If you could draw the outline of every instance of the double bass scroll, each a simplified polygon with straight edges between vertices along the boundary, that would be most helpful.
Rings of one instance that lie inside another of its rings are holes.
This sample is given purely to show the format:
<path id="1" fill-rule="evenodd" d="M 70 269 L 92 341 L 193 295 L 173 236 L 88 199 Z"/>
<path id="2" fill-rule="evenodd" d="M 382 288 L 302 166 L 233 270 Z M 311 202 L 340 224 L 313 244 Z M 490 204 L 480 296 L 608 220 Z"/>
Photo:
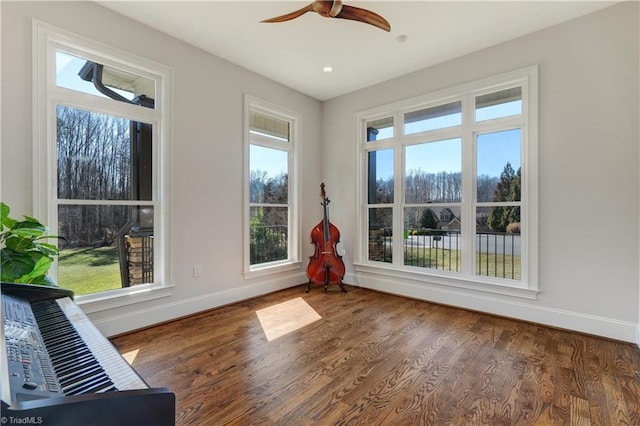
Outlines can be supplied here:
<path id="1" fill-rule="evenodd" d="M 323 211 L 323 219 L 311 230 L 311 243 L 314 244 L 315 249 L 314 253 L 310 258 L 307 268 L 307 276 L 309 280 L 307 284 L 306 292 L 309 292 L 311 284 L 323 285 L 326 291 L 329 284 L 338 284 L 343 292 L 347 291 L 344 287 L 342 282 L 345 272 L 345 266 L 341 256 L 337 252 L 337 244 L 340 240 L 340 233 L 337 227 L 328 221 L 327 207 L 330 201 L 326 195 L 324 183 L 321 183 L 321 192 Z"/>

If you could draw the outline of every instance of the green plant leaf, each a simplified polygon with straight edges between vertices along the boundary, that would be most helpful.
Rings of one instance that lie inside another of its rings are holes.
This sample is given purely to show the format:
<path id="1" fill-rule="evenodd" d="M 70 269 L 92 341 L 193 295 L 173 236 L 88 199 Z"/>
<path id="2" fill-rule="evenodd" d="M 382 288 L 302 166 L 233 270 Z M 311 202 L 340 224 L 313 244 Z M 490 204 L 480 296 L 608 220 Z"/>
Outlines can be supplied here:
<path id="1" fill-rule="evenodd" d="M 35 223 L 40 225 L 46 229 L 45 225 L 43 224 L 37 219 L 27 215 L 23 215 L 23 219 L 24 218 L 26 222 L 30 222 Z"/>
<path id="2" fill-rule="evenodd" d="M 40 257 L 35 263 L 32 270 L 20 277 L 20 282 L 27 283 L 45 283 L 43 278 L 46 274 L 52 262 L 52 260 L 46 257 Z"/>
<path id="3" fill-rule="evenodd" d="M 34 244 L 32 240 L 28 238 L 24 238 L 17 235 L 11 235 L 7 237 L 5 242 L 5 246 L 17 252 L 23 252 L 31 250 L 34 248 Z"/>
<path id="4" fill-rule="evenodd" d="M 18 220 L 13 219 L 8 216 L 10 212 L 10 207 L 3 202 L 0 202 L 0 217 L 2 226 L 5 227 L 10 228 L 14 226 L 17 221 Z"/>
<path id="5" fill-rule="evenodd" d="M 26 252 L 27 256 L 28 255 L 33 259 L 34 263 L 34 264 L 44 257 L 47 258 L 49 257 L 45 255 L 36 249 Z"/>
<path id="6" fill-rule="evenodd" d="M 29 280 L 22 281 L 18 281 L 20 282 L 30 284 L 34 284 L 43 285 L 47 283 L 46 276 L 47 275 L 40 275 L 38 276 L 32 277 L 31 276 Z"/>
<path id="7" fill-rule="evenodd" d="M 5 202 L 0 202 L 0 223 L 4 224 L 6 218 L 8 217 L 10 210 L 9 206 L 4 203 Z"/>
<path id="8" fill-rule="evenodd" d="M 33 270 L 36 262 L 32 257 L 25 253 L 22 253 L 6 248 L 0 250 L 0 270 L 1 268 L 0 280 L 7 282 L 17 282 L 16 280 Z"/>
<path id="9" fill-rule="evenodd" d="M 0 201 L 0 212 L 2 223 L 0 235 L 1 272 L 0 276 L 3 281 L 55 285 L 46 275 L 54 259 L 60 253 L 55 245 L 39 241 L 59 237 L 46 235 L 48 228 L 37 219 L 24 215 L 24 220 L 20 221 L 9 217 L 10 207 L 4 203 Z"/>
<path id="10" fill-rule="evenodd" d="M 41 257 L 36 263 L 34 267 L 33 272 L 34 274 L 43 275 L 47 273 L 53 261 L 50 259 L 46 257 Z"/>
<path id="11" fill-rule="evenodd" d="M 51 257 L 56 256 L 60 253 L 59 252 L 58 248 L 54 245 L 49 243 L 35 243 L 34 245 L 37 247 L 39 252 L 46 256 Z"/>
<path id="12" fill-rule="evenodd" d="M 25 237 L 39 237 L 43 235 L 47 230 L 45 226 L 38 222 L 24 221 L 16 223 L 11 230 L 14 234 Z"/>

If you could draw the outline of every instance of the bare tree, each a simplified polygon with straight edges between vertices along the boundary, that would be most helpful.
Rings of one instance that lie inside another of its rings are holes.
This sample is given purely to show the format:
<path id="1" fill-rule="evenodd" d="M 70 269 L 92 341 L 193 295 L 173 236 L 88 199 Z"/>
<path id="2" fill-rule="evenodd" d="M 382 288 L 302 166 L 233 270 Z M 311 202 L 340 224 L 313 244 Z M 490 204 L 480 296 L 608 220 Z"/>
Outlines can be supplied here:
<path id="1" fill-rule="evenodd" d="M 67 244 L 75 246 L 90 246 L 110 244 L 118 229 L 126 219 L 126 214 L 121 206 L 116 207 L 84 205 L 80 206 L 64 205 L 64 200 L 131 200 L 131 176 L 132 162 L 130 150 L 130 121 L 120 118 L 64 106 L 57 106 L 57 180 L 58 198 L 62 200 L 59 213 L 59 234 L 66 238 Z"/>

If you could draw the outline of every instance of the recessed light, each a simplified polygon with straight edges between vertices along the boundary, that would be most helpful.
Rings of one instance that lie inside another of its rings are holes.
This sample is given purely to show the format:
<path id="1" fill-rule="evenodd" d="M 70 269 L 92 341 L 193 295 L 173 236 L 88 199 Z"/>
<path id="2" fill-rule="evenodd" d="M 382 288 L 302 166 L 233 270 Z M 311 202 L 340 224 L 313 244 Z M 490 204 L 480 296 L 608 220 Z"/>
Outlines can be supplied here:
<path id="1" fill-rule="evenodd" d="M 326 73 L 331 73 L 333 70 L 334 69 L 330 66 L 324 66 L 322 69 L 323 72 Z"/>

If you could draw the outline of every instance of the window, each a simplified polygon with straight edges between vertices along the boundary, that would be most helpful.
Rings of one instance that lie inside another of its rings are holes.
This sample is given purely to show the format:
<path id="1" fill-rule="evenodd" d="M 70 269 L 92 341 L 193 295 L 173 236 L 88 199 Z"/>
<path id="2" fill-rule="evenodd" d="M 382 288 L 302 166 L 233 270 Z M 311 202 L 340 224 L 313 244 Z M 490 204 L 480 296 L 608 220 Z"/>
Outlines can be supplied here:
<path id="1" fill-rule="evenodd" d="M 451 103 L 432 107 L 416 111 L 412 111 L 404 114 L 404 134 L 410 134 L 460 125 L 462 116 L 461 111 L 461 101 Z"/>
<path id="2" fill-rule="evenodd" d="M 432 282 L 532 297 L 537 290 L 537 190 L 536 91 L 537 69 L 533 67 L 504 75 L 360 113 L 357 118 L 360 131 L 361 178 L 359 188 L 365 201 L 359 215 L 361 244 L 358 248 L 356 269 L 376 273 L 384 268 L 402 271 L 402 276 L 419 279 L 429 276 Z"/>
<path id="3" fill-rule="evenodd" d="M 245 265 L 245 273 L 249 275 L 256 272 L 275 271 L 288 268 L 299 262 L 298 246 L 296 177 L 296 128 L 298 121 L 296 114 L 248 96 L 245 101 L 246 131 L 246 191 L 245 208 L 246 212 Z"/>
<path id="4" fill-rule="evenodd" d="M 168 70 L 160 66 L 37 22 L 36 27 L 36 48 L 38 57 L 34 79 L 37 114 L 37 149 L 36 170 L 41 173 L 36 179 L 37 208 L 63 239 L 59 243 L 60 255 L 54 273 L 59 286 L 74 290 L 77 296 L 95 295 L 109 291 L 119 291 L 111 294 L 129 294 L 135 289 L 160 287 L 166 284 L 165 256 L 167 244 L 165 205 L 160 201 L 166 199 L 162 172 L 166 131 Z"/>

